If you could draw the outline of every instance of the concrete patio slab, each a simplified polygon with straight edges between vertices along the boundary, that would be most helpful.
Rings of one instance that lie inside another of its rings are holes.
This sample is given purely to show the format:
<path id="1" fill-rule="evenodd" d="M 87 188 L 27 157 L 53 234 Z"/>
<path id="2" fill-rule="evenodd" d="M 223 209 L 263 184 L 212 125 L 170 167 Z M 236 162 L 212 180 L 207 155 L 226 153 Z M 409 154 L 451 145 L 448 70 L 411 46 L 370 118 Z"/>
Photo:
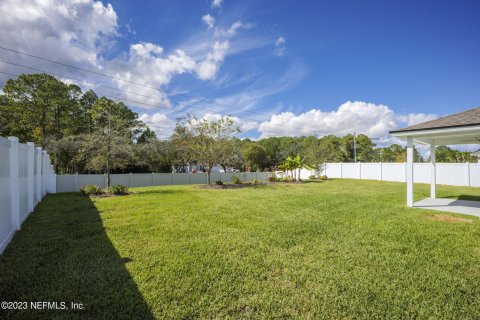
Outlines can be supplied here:
<path id="1" fill-rule="evenodd" d="M 475 216 L 480 218 L 480 201 L 473 201 L 452 199 L 438 198 L 426 198 L 413 204 L 413 208 L 417 208 L 449 212 L 456 213 Z"/>

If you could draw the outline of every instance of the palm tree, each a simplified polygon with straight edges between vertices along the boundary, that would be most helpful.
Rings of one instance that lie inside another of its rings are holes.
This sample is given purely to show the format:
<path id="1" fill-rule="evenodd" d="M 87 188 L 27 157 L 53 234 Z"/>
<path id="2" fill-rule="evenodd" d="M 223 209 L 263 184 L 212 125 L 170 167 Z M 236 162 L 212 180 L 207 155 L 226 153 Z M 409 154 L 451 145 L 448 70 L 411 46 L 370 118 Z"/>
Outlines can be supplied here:
<path id="1" fill-rule="evenodd" d="M 306 168 L 304 169 L 312 170 L 312 166 L 306 163 L 305 161 L 305 157 L 303 158 L 302 159 L 298 153 L 297 154 L 295 158 L 293 158 L 293 160 L 295 169 L 298 169 L 298 181 L 302 180 L 301 179 L 300 177 L 301 169 Z"/>

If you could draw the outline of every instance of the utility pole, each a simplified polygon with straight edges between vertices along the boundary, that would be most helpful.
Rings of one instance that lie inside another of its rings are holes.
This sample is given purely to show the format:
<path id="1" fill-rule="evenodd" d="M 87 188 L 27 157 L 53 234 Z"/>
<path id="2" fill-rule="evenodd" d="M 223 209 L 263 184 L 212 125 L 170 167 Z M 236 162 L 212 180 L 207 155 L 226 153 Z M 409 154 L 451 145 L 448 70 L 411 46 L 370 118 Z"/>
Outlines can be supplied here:
<path id="1" fill-rule="evenodd" d="M 355 131 L 353 135 L 354 143 L 354 161 L 356 164 L 357 160 L 357 152 L 356 148 L 357 150 L 356 139 L 356 134 Z"/>

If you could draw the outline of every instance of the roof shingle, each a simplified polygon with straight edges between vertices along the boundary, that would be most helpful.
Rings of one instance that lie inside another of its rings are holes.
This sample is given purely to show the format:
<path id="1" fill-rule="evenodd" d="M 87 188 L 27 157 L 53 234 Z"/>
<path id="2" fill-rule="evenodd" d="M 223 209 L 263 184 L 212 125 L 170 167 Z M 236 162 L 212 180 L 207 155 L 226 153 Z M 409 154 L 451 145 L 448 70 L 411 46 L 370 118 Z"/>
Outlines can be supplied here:
<path id="1" fill-rule="evenodd" d="M 465 126 L 480 125 L 480 107 L 472 109 L 468 110 L 455 114 L 446 116 L 441 118 L 410 126 L 402 129 L 390 131 L 390 133 L 394 133 L 412 131 L 427 130 L 432 129 Z"/>

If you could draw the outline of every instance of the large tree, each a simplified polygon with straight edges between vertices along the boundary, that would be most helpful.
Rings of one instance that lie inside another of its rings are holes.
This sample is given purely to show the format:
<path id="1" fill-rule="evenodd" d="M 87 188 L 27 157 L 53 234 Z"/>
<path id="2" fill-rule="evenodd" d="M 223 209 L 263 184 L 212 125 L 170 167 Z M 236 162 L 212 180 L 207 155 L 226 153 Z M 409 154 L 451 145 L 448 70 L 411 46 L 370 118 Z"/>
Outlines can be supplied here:
<path id="1" fill-rule="evenodd" d="M 126 168 L 128 165 L 136 162 L 135 155 L 133 148 L 133 140 L 142 130 L 144 126 L 142 122 L 138 120 L 138 115 L 122 103 L 117 103 L 109 99 L 103 97 L 96 100 L 89 112 L 95 129 L 92 133 L 84 135 L 84 143 L 82 149 L 81 156 L 86 163 L 86 168 L 90 170 L 105 172 L 107 175 L 107 184 L 110 185 L 110 176 L 111 170 L 122 169 Z"/>
<path id="2" fill-rule="evenodd" d="M 3 120 L 0 134 L 5 135 L 13 135 L 18 137 L 23 141 L 32 141 L 45 147 L 47 140 L 59 140 L 67 133 L 72 121 L 75 121 L 74 111 L 77 107 L 79 98 L 81 91 L 78 86 L 66 84 L 47 74 L 24 74 L 15 79 L 11 79 L 7 81 L 3 89 L 5 95 L 1 98 L 0 113 L 0 119 L 8 119 L 8 121 Z"/>
<path id="3" fill-rule="evenodd" d="M 186 147 L 189 152 L 191 158 L 204 165 L 207 171 L 207 181 L 210 185 L 210 174 L 213 167 L 234 152 L 234 148 L 230 147 L 231 141 L 235 134 L 241 132 L 231 117 L 224 117 L 218 120 L 208 121 L 204 119 L 198 119 L 194 117 L 187 117 L 178 121 L 176 131 L 179 136 L 179 142 Z"/>

